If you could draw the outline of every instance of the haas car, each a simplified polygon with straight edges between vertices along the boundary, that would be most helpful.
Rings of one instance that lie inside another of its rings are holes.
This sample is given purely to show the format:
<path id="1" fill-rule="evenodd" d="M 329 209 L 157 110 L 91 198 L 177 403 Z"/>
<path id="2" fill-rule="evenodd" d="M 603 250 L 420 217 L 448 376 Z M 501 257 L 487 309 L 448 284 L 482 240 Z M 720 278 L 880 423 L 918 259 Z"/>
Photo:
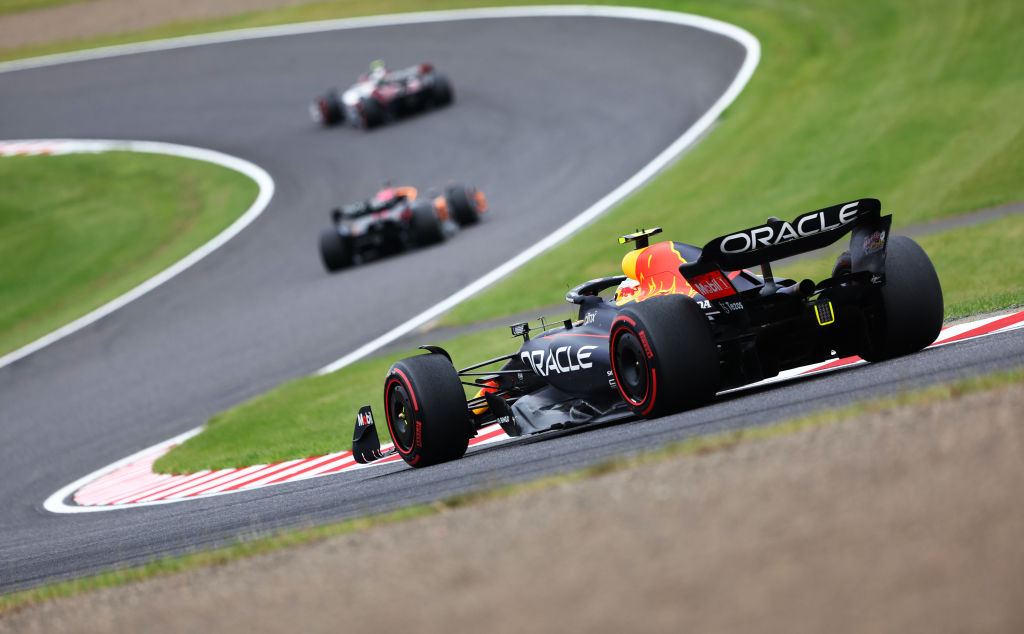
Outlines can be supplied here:
<path id="1" fill-rule="evenodd" d="M 656 417 L 709 403 L 719 391 L 754 383 L 785 370 L 834 358 L 856 355 L 873 362 L 918 351 L 937 339 L 944 315 L 940 283 L 928 255 L 911 238 L 890 235 L 891 215 L 881 216 L 879 200 L 861 199 L 800 215 L 789 223 L 771 217 L 766 224 L 715 238 L 702 248 L 679 242 L 648 243 L 658 228 L 619 238 L 637 246 L 622 259 L 623 275 L 590 280 L 568 291 L 566 301 L 579 306 L 577 319 L 532 330 L 526 322 L 511 326 L 513 335 L 523 338 L 518 351 L 457 369 L 443 348 L 422 345 L 428 353 L 399 360 L 390 369 L 384 382 L 384 415 L 394 447 L 381 452 L 369 406 L 360 409 L 352 448 L 357 460 L 367 462 L 395 453 L 416 468 L 462 457 L 478 429 L 498 423 L 510 437 L 628 417 Z M 849 249 L 839 256 L 830 274 L 819 282 L 773 277 L 770 262 L 830 245 L 849 234 Z"/>
<path id="2" fill-rule="evenodd" d="M 461 185 L 448 185 L 443 194 L 427 199 L 420 199 L 415 187 L 384 187 L 372 199 L 342 206 L 331 211 L 333 227 L 320 233 L 319 246 L 322 262 L 329 272 L 337 271 L 367 259 L 401 252 L 414 247 L 430 245 L 444 240 L 462 227 L 475 224 L 488 207 L 484 193 L 474 187 Z"/>
<path id="3" fill-rule="evenodd" d="M 376 61 L 369 71 L 360 75 L 356 83 L 346 90 L 333 89 L 315 100 L 310 107 L 310 114 L 314 122 L 329 126 L 345 123 L 360 128 L 369 129 L 396 118 L 450 104 L 454 96 L 452 85 L 446 76 L 436 71 L 432 64 L 425 63 L 400 70 L 387 70 L 382 62 Z"/>

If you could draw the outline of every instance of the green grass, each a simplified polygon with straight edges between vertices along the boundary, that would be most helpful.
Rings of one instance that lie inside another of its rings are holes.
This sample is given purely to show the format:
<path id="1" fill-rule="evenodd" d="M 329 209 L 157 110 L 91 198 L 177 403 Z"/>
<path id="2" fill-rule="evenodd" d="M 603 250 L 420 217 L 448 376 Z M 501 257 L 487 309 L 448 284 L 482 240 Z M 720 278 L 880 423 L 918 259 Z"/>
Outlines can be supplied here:
<path id="1" fill-rule="evenodd" d="M 454 496 L 426 505 L 417 505 L 389 513 L 315 527 L 281 531 L 273 535 L 246 540 L 224 547 L 177 557 L 165 557 L 145 565 L 115 570 L 78 579 L 50 584 L 0 597 L 0 616 L 47 601 L 216 565 L 292 547 L 315 543 L 336 536 L 402 522 L 492 500 L 504 499 L 625 470 L 679 456 L 697 456 L 729 450 L 744 442 L 755 442 L 793 434 L 843 421 L 867 413 L 882 413 L 896 409 L 958 398 L 967 394 L 997 389 L 1024 381 L 1024 369 L 976 377 L 954 383 L 901 394 L 886 399 L 867 401 L 836 410 L 825 411 L 784 423 L 760 427 L 752 427 L 716 435 L 700 436 L 626 458 L 616 458 L 571 473 L 545 477 L 525 483 Z"/>
<path id="2" fill-rule="evenodd" d="M 175 262 L 233 222 L 254 201 L 258 187 L 249 178 L 231 170 L 200 161 L 123 152 L 88 155 L 37 156 L 0 158 L 0 248 L 4 258 L 0 273 L 0 355 L 17 348 L 98 307 Z"/>
<path id="3" fill-rule="evenodd" d="M 154 468 L 160 473 L 187 473 L 201 470 L 247 466 L 313 456 L 350 449 L 356 413 L 361 405 L 371 404 L 379 415 L 382 411 L 383 377 L 393 361 L 420 351 L 411 349 L 355 363 L 331 375 L 296 379 L 213 418 L 206 430 L 158 460 Z M 924 237 L 918 240 L 930 254 L 942 281 L 947 319 L 1024 304 L 1024 258 L 1016 258 L 995 276 L 987 258 L 1013 251 L 1024 239 L 1024 216 L 1018 215 L 947 233 Z M 423 342 L 437 344 L 448 350 L 459 367 L 514 351 L 517 343 L 509 338 L 508 329 L 500 328 L 438 342 L 424 334 Z M 834 261 L 833 255 L 794 264 L 776 272 L 795 279 L 826 277 Z M 377 425 L 381 442 L 391 442 L 384 425 Z"/>
<path id="4" fill-rule="evenodd" d="M 446 324 L 470 323 L 550 305 L 581 280 L 616 273 L 623 250 L 613 238 L 637 226 L 663 226 L 667 235 L 699 244 L 736 228 L 760 224 L 769 214 L 791 219 L 801 212 L 863 196 L 878 196 L 893 214 L 895 229 L 1024 197 L 1024 119 L 1016 115 L 1024 99 L 1024 50 L 1014 44 L 1024 24 L 1024 9 L 1012 1 L 921 3 L 736 0 L 718 3 L 652 2 L 654 6 L 704 14 L 744 26 L 761 40 L 764 58 L 751 83 L 708 138 L 641 191 L 559 247 L 531 263 L 491 289 L 457 307 L 442 320 Z M 214 418 L 209 429 L 156 463 L 161 471 L 234 466 L 303 457 L 348 447 L 355 410 L 367 402 L 380 407 L 383 370 L 402 354 L 389 354 L 386 359 L 357 363 L 333 377 L 300 379 Z M 948 317 L 1021 304 L 1024 284 L 1017 247 L 1022 221 L 1011 219 L 921 240 L 935 260 L 945 290 Z M 457 364 L 467 364 L 491 354 L 508 352 L 510 345 L 501 333 L 483 334 L 444 343 L 469 355 L 454 354 Z M 820 277 L 832 267 L 820 262 L 807 276 Z M 992 271 L 1007 271 L 993 281 Z"/>
<path id="5" fill-rule="evenodd" d="M 975 226 L 918 238 L 917 242 L 928 252 L 934 264 L 943 287 L 946 318 L 952 319 L 1009 307 L 1024 306 L 1024 258 L 1019 256 L 1020 245 L 1024 243 L 1024 215 L 1015 215 Z M 810 278 L 816 280 L 828 275 L 835 260 L 832 256 L 800 261 L 775 271 L 780 275 L 794 279 Z"/>
<path id="6" fill-rule="evenodd" d="M 421 351 L 412 349 L 383 357 L 360 362 L 332 374 L 296 379 L 212 418 L 203 433 L 190 439 L 157 461 L 153 469 L 162 473 L 188 473 L 206 469 L 215 469 L 271 463 L 282 460 L 320 455 L 350 449 L 356 413 L 362 405 L 371 404 L 379 414 L 383 397 L 383 379 L 392 361 Z M 465 364 L 508 353 L 515 344 L 507 330 L 503 333 L 483 332 L 465 336 L 443 343 L 456 361 L 463 360 Z M 384 425 L 377 425 L 382 442 L 390 442 Z"/>
<path id="7" fill-rule="evenodd" d="M 1024 26 L 1024 5 L 1013 1 L 973 2 L 863 2 L 736 0 L 711 4 L 656 3 L 725 19 L 748 29 L 762 41 L 763 59 L 750 83 L 710 136 L 650 185 L 562 245 L 450 312 L 442 322 L 446 324 L 469 323 L 550 303 L 579 281 L 615 273 L 624 251 L 614 238 L 639 226 L 663 226 L 667 237 L 701 245 L 715 236 L 763 222 L 769 215 L 790 219 L 803 212 L 859 197 L 878 197 L 893 215 L 895 229 L 1024 197 L 1024 119 L 1017 114 L 1024 97 L 1024 49 L 1015 43 Z M 986 262 L 995 269 L 1018 256 L 1007 251 Z"/>

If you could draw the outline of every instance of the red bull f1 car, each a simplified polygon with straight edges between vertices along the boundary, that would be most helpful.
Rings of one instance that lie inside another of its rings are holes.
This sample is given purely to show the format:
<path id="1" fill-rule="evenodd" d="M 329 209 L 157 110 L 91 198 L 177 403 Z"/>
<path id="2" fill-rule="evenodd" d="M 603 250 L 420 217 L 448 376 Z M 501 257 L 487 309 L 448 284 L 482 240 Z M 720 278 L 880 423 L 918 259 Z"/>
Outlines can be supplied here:
<path id="1" fill-rule="evenodd" d="M 436 71 L 432 64 L 425 63 L 399 70 L 392 71 L 385 68 L 382 61 L 373 63 L 369 72 L 361 74 L 355 84 L 345 90 L 333 89 L 314 100 L 309 109 L 310 115 L 314 121 L 328 127 L 344 123 L 364 129 L 372 128 L 394 119 L 436 107 L 448 105 L 453 101 L 454 93 L 451 83 L 446 76 Z"/>
<path id="2" fill-rule="evenodd" d="M 481 214 L 489 209 L 483 192 L 471 186 L 453 184 L 446 187 L 443 194 L 424 199 L 418 197 L 418 189 L 406 186 L 382 188 L 372 199 L 343 206 L 330 212 L 334 227 L 320 232 L 319 247 L 322 263 L 329 273 L 369 259 L 401 252 L 411 248 L 437 243 L 454 234 L 459 228 L 478 223 Z"/>
<path id="3" fill-rule="evenodd" d="M 512 333 L 523 340 L 517 351 L 457 370 L 445 349 L 422 345 L 427 353 L 395 362 L 384 382 L 385 421 L 394 446 L 382 454 L 369 405 L 360 409 L 353 445 L 356 460 L 367 462 L 395 453 L 416 468 L 462 457 L 478 429 L 497 423 L 511 436 L 631 417 L 657 417 L 710 403 L 718 392 L 776 376 L 780 371 L 853 354 L 873 362 L 918 351 L 937 339 L 943 320 L 943 299 L 939 281 L 928 255 L 910 238 L 890 235 L 891 215 L 881 216 L 879 200 L 861 199 L 803 214 L 788 223 L 773 217 L 761 225 L 716 238 L 702 248 L 680 242 L 648 243 L 658 228 L 619 238 L 637 246 L 622 259 L 623 274 L 588 281 L 567 292 L 566 301 L 579 306 L 577 319 L 534 330 L 526 323 L 512 325 Z M 772 275 L 771 262 L 830 245 L 849 234 L 849 248 L 836 261 L 830 275 L 819 281 L 783 279 Z"/>

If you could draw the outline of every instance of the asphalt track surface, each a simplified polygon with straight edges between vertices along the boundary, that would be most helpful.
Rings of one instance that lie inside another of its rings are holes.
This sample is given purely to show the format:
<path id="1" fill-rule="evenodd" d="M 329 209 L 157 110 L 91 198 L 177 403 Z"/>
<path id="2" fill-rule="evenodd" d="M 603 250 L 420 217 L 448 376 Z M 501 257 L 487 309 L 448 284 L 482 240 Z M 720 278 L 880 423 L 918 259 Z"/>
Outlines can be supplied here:
<path id="1" fill-rule="evenodd" d="M 726 397 L 712 406 L 664 419 L 541 436 L 482 450 L 460 461 L 415 472 L 396 465 L 185 503 L 104 513 L 54 516 L 40 508 L 50 493 L 91 471 L 200 424 L 209 416 L 286 380 L 313 371 L 451 293 L 563 223 L 632 175 L 679 135 L 724 91 L 743 60 L 743 49 L 731 40 L 699 30 L 655 23 L 603 18 L 529 18 L 389 27 L 246 41 L 61 65 L 5 74 L 0 81 L 0 138 L 115 138 L 159 140 L 211 148 L 250 160 L 272 173 L 277 195 L 263 216 L 220 250 L 160 288 L 101 321 L 0 371 L 0 592 L 292 526 L 347 518 L 578 467 L 690 435 L 776 421 L 819 407 L 1023 363 L 1024 340 L 1019 331 L 926 351 L 908 358 Z M 447 244 L 329 276 L 321 269 L 315 246 L 331 205 L 369 195 L 384 179 L 422 186 L 459 179 L 485 189 L 494 213 Z M 397 66 L 430 59 L 454 79 L 457 105 L 366 134 L 351 129 L 323 130 L 310 125 L 304 109 L 312 96 L 355 75 L 377 56 Z"/>

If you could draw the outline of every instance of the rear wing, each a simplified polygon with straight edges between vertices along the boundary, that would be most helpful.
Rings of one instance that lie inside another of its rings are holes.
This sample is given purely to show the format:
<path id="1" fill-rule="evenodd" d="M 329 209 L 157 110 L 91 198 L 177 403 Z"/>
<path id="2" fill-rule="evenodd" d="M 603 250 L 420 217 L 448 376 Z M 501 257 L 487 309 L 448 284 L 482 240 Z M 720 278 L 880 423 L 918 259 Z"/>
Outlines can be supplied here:
<path id="1" fill-rule="evenodd" d="M 790 223 L 772 217 L 766 224 L 713 239 L 703 247 L 701 255 L 696 261 L 680 265 L 679 270 L 687 280 L 718 271 L 737 271 L 826 247 L 852 232 L 850 251 L 853 271 L 870 271 L 876 274 L 883 273 L 885 247 L 891 224 L 891 215 L 880 216 L 880 201 L 872 198 L 865 198 L 802 214 Z"/>

